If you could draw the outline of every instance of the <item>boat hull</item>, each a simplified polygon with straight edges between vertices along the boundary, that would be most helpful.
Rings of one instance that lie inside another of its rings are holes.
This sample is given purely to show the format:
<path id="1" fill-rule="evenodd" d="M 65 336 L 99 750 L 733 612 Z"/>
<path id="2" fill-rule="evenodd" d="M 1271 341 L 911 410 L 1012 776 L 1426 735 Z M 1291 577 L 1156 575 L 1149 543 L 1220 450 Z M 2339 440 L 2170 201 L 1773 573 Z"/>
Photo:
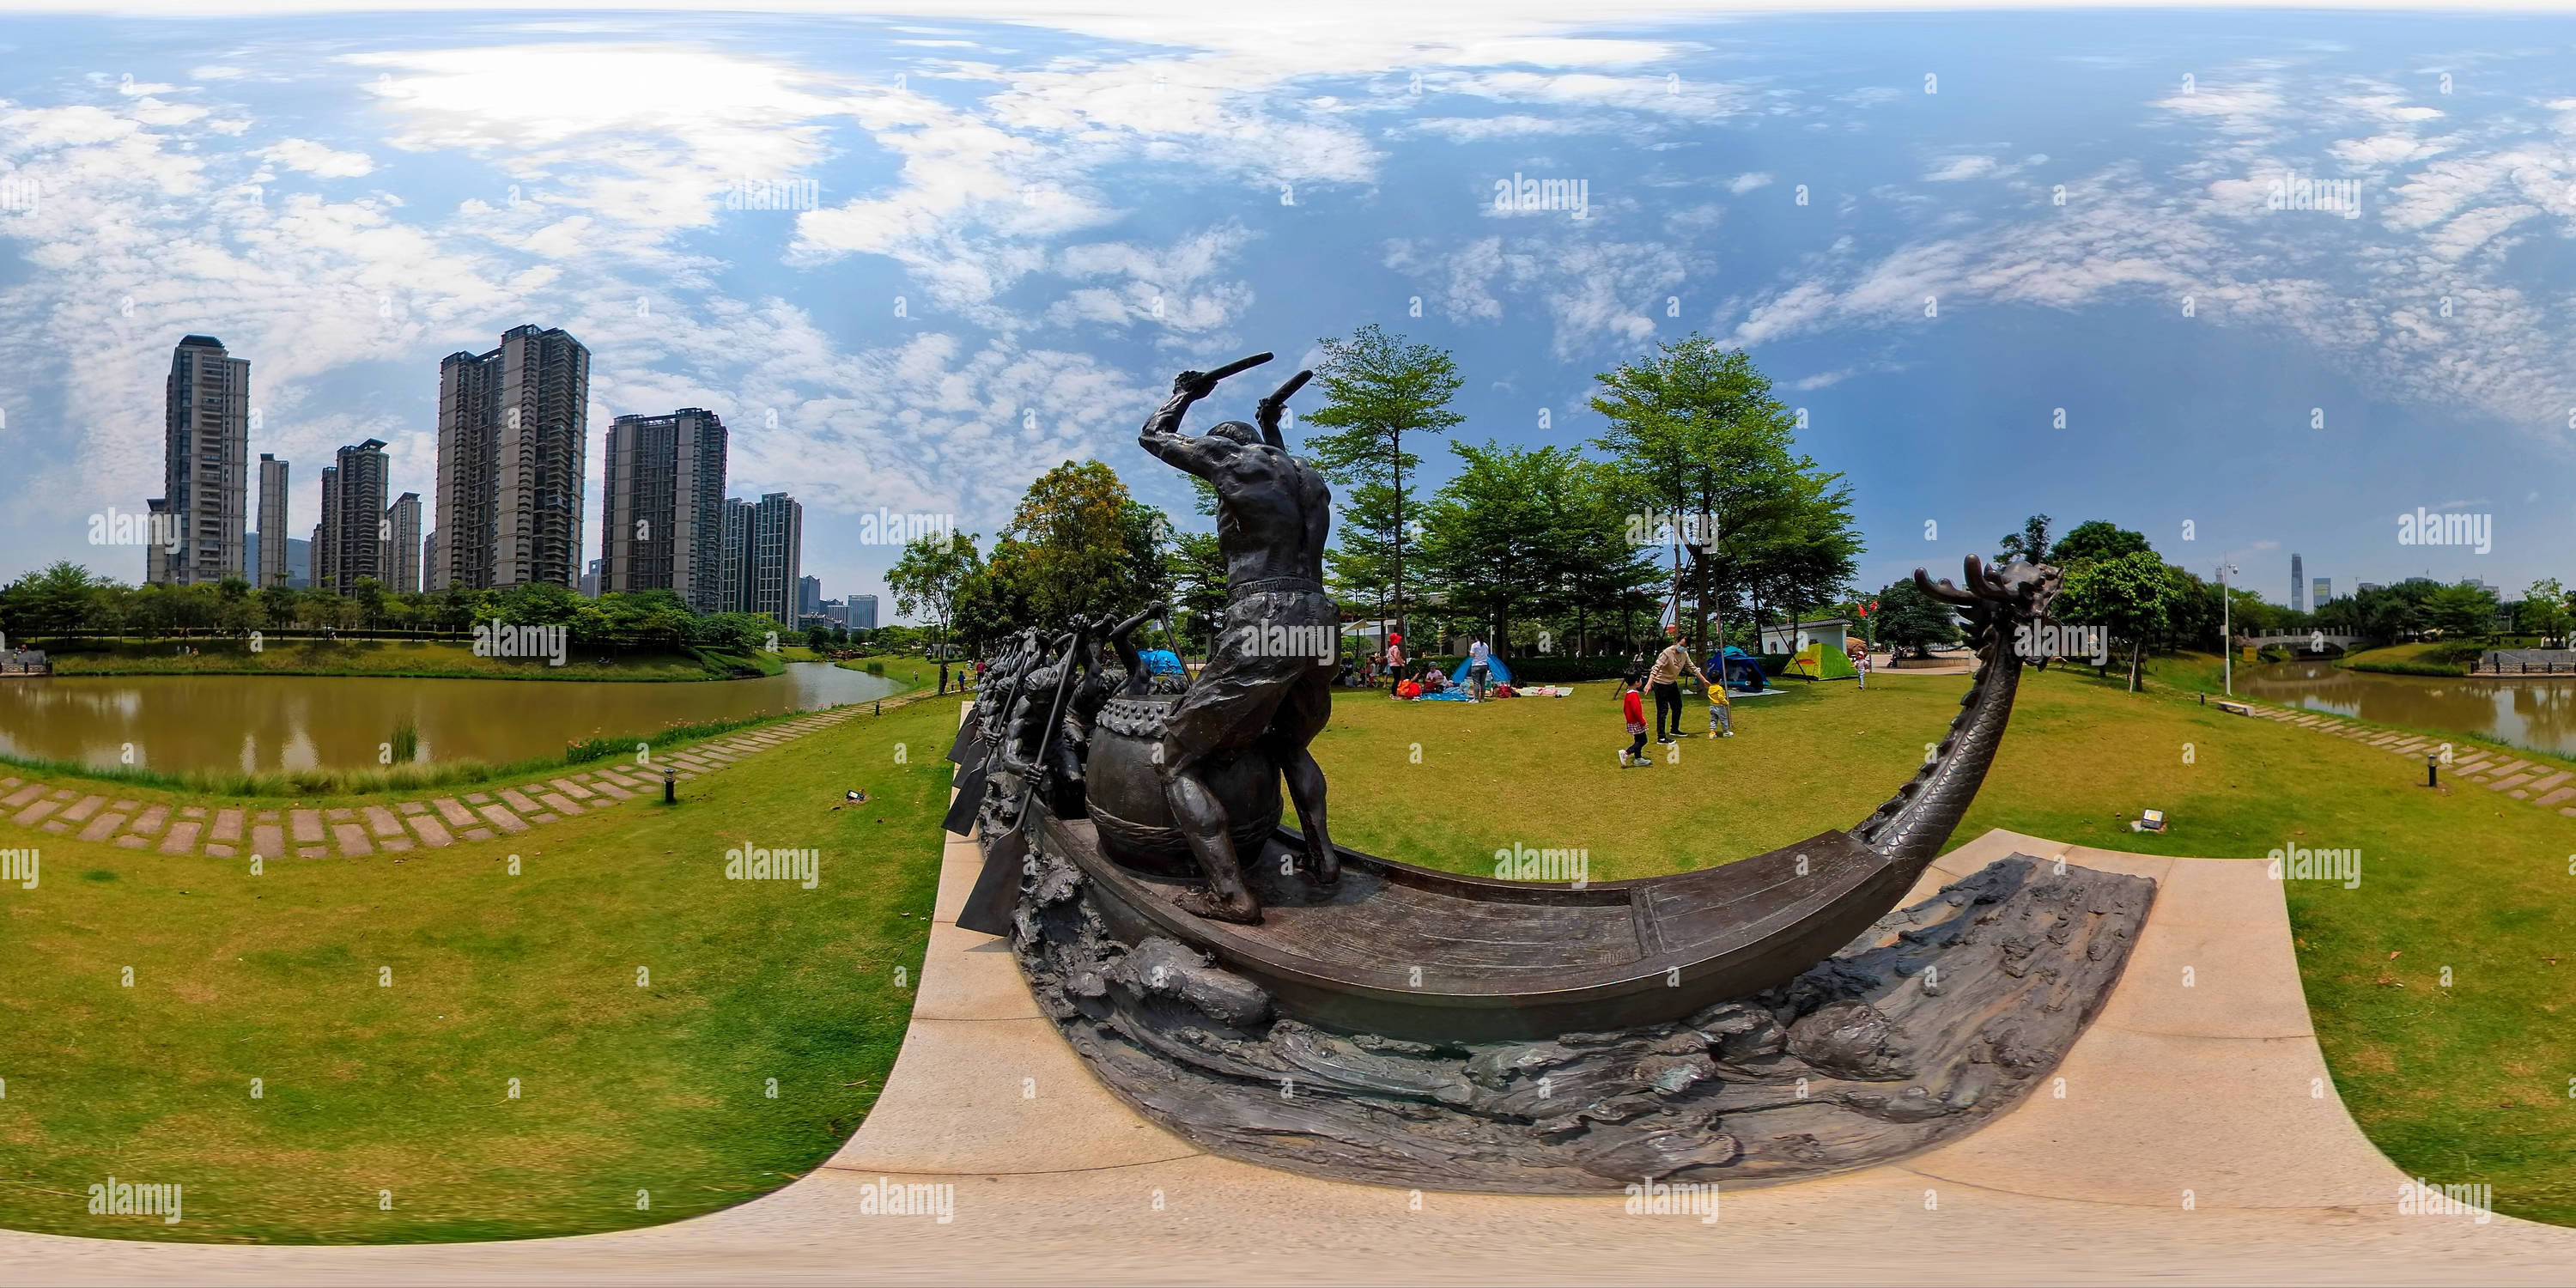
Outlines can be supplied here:
<path id="1" fill-rule="evenodd" d="M 1841 831 L 1720 867 L 1666 877 L 1573 886 L 1491 880 L 1430 870 L 1339 847 L 1344 878 L 1328 890 L 1283 872 L 1282 858 L 1303 852 L 1295 830 L 1276 827 L 1259 862 L 1246 864 L 1266 911 L 1262 925 L 1242 926 L 1199 918 L 1174 905 L 1188 878 L 1128 867 L 1104 853 L 1092 821 L 1049 816 L 1040 822 L 1045 849 L 1077 864 L 1110 935 L 1131 946 L 1157 936 L 1190 945 L 1269 992 L 1279 1013 L 1325 1028 L 1426 1042 L 1479 1042 L 1545 1038 L 1678 1020 L 1713 1004 L 1782 984 L 1849 944 L 1903 899 L 1922 867 L 1886 858 Z"/>

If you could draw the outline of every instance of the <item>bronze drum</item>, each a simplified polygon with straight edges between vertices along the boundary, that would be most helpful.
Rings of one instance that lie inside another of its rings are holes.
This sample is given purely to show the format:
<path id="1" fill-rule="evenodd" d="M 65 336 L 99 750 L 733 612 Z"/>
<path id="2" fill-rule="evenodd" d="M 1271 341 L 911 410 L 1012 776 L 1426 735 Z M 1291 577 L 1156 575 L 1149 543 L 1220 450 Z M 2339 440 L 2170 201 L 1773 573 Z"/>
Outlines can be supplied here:
<path id="1" fill-rule="evenodd" d="M 1095 824 L 1102 852 L 1112 859 L 1148 872 L 1194 874 L 1198 867 L 1182 832 L 1174 825 L 1155 762 L 1167 712 L 1178 697 L 1157 695 L 1109 700 L 1096 719 L 1086 758 L 1087 812 Z M 1232 837 L 1244 864 L 1254 862 L 1282 819 L 1283 805 L 1279 775 L 1273 761 L 1259 748 L 1248 748 L 1227 760 L 1211 765 L 1201 778 L 1219 800 L 1252 803 L 1230 819 Z"/>

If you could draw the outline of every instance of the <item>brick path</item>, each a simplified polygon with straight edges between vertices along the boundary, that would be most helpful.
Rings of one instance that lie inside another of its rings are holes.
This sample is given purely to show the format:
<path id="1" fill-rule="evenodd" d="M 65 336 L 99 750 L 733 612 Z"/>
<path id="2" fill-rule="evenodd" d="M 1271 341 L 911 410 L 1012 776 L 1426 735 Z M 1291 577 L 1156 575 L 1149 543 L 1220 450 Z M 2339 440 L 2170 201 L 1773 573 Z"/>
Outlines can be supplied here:
<path id="1" fill-rule="evenodd" d="M 14 777 L 0 777 L 0 817 L 20 826 L 164 854 L 319 858 L 443 848 L 460 841 L 484 841 L 632 800 L 658 798 L 659 771 L 609 766 L 487 791 L 411 799 L 389 798 L 352 807 L 316 809 L 238 801 L 150 805 Z M 684 750 L 662 754 L 681 780 L 692 779 L 861 714 L 869 708 L 850 705 L 694 744 Z"/>
<path id="2" fill-rule="evenodd" d="M 2476 783 L 2507 797 L 2557 809 L 2561 816 L 2576 817 L 2576 788 L 2576 771 L 2564 770 L 2552 764 L 2522 758 L 2457 738 L 2441 738 L 2367 726 L 2353 719 L 2303 709 L 2274 707 L 2237 699 L 2257 717 L 2324 732 L 2417 760 L 2450 743 L 2455 761 L 2441 771 L 2446 782 Z"/>

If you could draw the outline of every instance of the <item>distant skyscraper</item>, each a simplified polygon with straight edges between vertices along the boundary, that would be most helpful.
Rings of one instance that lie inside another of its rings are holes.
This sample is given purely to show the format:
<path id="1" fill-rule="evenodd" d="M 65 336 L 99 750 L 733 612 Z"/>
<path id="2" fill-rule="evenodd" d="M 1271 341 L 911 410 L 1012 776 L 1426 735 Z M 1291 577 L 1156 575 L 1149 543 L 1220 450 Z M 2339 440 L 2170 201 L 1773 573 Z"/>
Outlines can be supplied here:
<path id="1" fill-rule="evenodd" d="M 845 601 L 848 628 L 854 630 L 874 630 L 877 626 L 877 597 L 872 595 L 851 595 Z"/>
<path id="2" fill-rule="evenodd" d="M 2311 602 L 2312 608 L 2320 609 L 2332 600 L 2331 578 L 2320 577 L 2313 580 Z"/>
<path id="3" fill-rule="evenodd" d="M 2385 588 L 2381 583 L 2359 582 L 2357 586 L 2357 593 L 2367 593 Z"/>
<path id="4" fill-rule="evenodd" d="M 308 589 L 311 585 L 311 542 L 305 539 L 288 538 L 285 555 L 287 574 L 285 584 L 291 589 Z"/>
<path id="5" fill-rule="evenodd" d="M 422 589 L 425 593 L 443 590 L 435 581 L 437 537 L 434 532 L 422 539 L 419 548 L 420 570 L 423 580 Z"/>
<path id="6" fill-rule="evenodd" d="M 484 354 L 455 353 L 441 361 L 436 502 L 443 586 L 480 589 L 542 583 L 574 588 L 584 552 L 582 527 L 589 351 L 563 330 L 520 326 L 503 333 L 499 348 Z"/>
<path id="7" fill-rule="evenodd" d="M 358 445 L 339 448 L 335 465 L 322 470 L 322 520 L 317 538 L 315 584 L 343 595 L 355 594 L 358 581 L 371 578 L 391 588 L 391 570 L 386 566 L 387 540 L 385 530 L 388 465 L 382 440 L 369 439 Z"/>
<path id="8" fill-rule="evenodd" d="M 256 551 L 254 585 L 264 586 L 285 584 L 287 577 L 286 553 L 289 463 L 264 452 L 259 457 L 259 540 Z"/>
<path id="9" fill-rule="evenodd" d="M 764 494 L 751 512 L 751 612 L 767 615 L 787 626 L 795 625 L 795 597 L 801 575 L 801 505 L 784 492 Z"/>
<path id="10" fill-rule="evenodd" d="M 382 563 L 390 572 L 389 589 L 404 593 L 414 593 L 420 591 L 421 513 L 419 494 L 406 491 L 387 509 L 385 517 L 389 532 Z"/>
<path id="11" fill-rule="evenodd" d="M 2302 599 L 2305 588 L 2301 555 L 2294 553 L 2291 558 L 2291 582 L 2290 609 L 2295 612 L 2306 611 Z"/>
<path id="12" fill-rule="evenodd" d="M 177 539 L 175 551 L 158 542 L 148 562 L 154 573 L 148 580 L 180 585 L 209 584 L 245 575 L 248 471 L 248 360 L 230 357 L 218 339 L 188 334 L 175 348 L 165 387 L 164 511 Z"/>
<path id="13" fill-rule="evenodd" d="M 799 577 L 797 613 L 800 617 L 805 614 L 821 612 L 822 606 L 822 591 L 819 577 L 807 575 Z"/>
<path id="14" fill-rule="evenodd" d="M 598 598 L 602 589 L 602 572 L 603 560 L 593 559 L 588 561 L 587 569 L 582 576 L 579 591 L 586 598 Z"/>
<path id="15" fill-rule="evenodd" d="M 718 612 L 751 612 L 753 507 L 738 498 L 725 498 L 721 513 L 721 529 Z"/>
<path id="16" fill-rule="evenodd" d="M 604 461 L 602 566 L 598 585 L 602 591 L 674 589 L 698 612 L 721 612 L 728 432 L 716 413 L 686 407 L 663 416 L 618 416 L 609 429 Z"/>

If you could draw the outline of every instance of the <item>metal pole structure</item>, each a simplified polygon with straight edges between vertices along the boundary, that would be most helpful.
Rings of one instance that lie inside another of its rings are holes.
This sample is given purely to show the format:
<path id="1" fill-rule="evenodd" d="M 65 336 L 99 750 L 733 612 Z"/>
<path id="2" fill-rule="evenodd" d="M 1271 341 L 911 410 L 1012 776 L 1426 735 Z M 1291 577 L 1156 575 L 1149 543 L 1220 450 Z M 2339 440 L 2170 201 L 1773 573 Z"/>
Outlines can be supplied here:
<path id="1" fill-rule="evenodd" d="M 2222 648 L 2223 688 L 2226 695 L 2232 698 L 2232 660 L 2234 653 L 2232 630 L 2232 596 L 2229 592 L 2227 576 L 2236 569 L 2231 565 L 2223 562 L 2217 567 L 2222 591 Z"/>

